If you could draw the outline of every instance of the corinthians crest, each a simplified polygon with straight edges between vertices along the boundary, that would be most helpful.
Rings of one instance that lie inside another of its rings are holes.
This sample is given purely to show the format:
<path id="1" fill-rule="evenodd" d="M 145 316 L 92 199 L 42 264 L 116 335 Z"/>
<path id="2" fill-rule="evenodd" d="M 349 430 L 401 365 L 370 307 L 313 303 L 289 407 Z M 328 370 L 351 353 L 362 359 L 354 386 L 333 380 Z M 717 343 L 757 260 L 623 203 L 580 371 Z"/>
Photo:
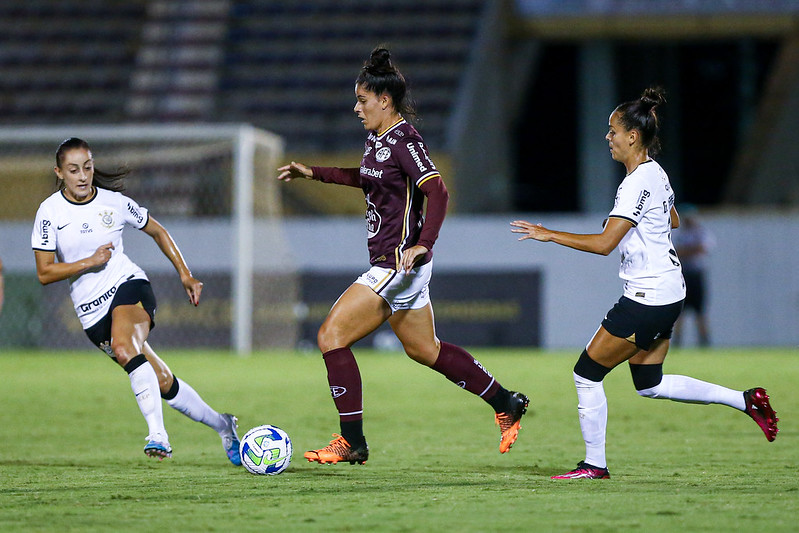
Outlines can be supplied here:
<path id="1" fill-rule="evenodd" d="M 101 223 L 103 227 L 107 228 L 111 228 L 114 224 L 113 213 L 112 211 L 107 210 L 99 213 L 99 215 L 101 218 Z"/>

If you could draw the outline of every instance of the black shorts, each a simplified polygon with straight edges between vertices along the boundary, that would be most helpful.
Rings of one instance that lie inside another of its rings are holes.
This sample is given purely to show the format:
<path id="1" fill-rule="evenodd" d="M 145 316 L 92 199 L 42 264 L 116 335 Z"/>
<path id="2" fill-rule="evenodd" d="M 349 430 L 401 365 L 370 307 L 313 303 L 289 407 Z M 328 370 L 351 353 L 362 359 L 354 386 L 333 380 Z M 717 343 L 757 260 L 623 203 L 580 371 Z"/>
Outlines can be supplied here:
<path id="1" fill-rule="evenodd" d="M 657 339 L 671 339 L 673 327 L 683 308 L 684 300 L 667 305 L 657 306 L 652 306 L 641 304 L 623 296 L 606 315 L 601 324 L 609 333 L 617 337 L 627 339 L 643 350 L 649 350 L 653 342 Z"/>
<path id="2" fill-rule="evenodd" d="M 704 277 L 702 271 L 683 271 L 686 288 L 685 308 L 693 309 L 697 313 L 702 314 L 704 310 L 705 298 L 705 290 Z"/>
<path id="3" fill-rule="evenodd" d="M 156 300 L 149 281 L 141 279 L 134 279 L 123 283 L 117 289 L 108 312 L 101 320 L 84 330 L 92 343 L 111 357 L 115 357 L 110 345 L 111 337 L 112 313 L 114 308 L 121 305 L 141 305 L 150 317 L 150 329 L 155 327 Z"/>

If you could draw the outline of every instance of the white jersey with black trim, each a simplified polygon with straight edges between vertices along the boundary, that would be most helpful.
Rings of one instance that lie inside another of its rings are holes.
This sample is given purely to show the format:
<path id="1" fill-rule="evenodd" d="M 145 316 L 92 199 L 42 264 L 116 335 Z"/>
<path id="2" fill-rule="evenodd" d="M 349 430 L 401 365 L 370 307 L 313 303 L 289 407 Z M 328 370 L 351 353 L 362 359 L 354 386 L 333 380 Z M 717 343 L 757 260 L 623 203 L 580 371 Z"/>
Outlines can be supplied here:
<path id="1" fill-rule="evenodd" d="M 37 212 L 31 238 L 32 249 L 40 251 L 54 252 L 59 262 L 70 263 L 82 260 L 94 254 L 98 247 L 111 242 L 114 247 L 109 261 L 104 265 L 69 278 L 71 297 L 77 314 L 85 330 L 106 315 L 117 288 L 124 282 L 131 279 L 147 279 L 146 274 L 123 253 L 122 230 L 126 224 L 141 230 L 150 218 L 147 209 L 139 206 L 136 202 L 120 193 L 96 187 L 96 194 L 89 202 L 79 204 L 68 200 L 60 190 L 42 202 Z"/>
<path id="2" fill-rule="evenodd" d="M 674 204 L 674 196 L 667 174 L 657 162 L 649 160 L 640 165 L 624 179 L 618 188 L 613 209 L 608 216 L 624 219 L 632 223 L 633 227 L 620 242 L 621 261 L 619 275 L 625 281 L 624 296 L 646 305 L 666 305 L 685 299 L 685 287 L 680 263 L 671 240 L 671 209 Z"/>

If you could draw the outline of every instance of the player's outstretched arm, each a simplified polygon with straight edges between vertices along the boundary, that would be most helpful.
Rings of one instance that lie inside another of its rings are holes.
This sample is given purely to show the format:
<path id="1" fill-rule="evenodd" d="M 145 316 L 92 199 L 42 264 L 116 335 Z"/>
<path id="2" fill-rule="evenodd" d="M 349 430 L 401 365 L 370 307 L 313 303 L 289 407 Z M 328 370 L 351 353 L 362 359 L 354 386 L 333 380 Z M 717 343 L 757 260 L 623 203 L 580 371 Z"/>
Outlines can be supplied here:
<path id="1" fill-rule="evenodd" d="M 163 253 L 173 265 L 178 273 L 182 283 L 192 304 L 196 306 L 199 304 L 203 283 L 194 278 L 190 270 L 175 241 L 164 227 L 153 218 L 149 217 L 148 223 L 141 229 L 153 238 Z"/>
<path id="2" fill-rule="evenodd" d="M 277 178 L 279 180 L 288 182 L 296 178 L 303 178 L 313 180 L 314 176 L 312 169 L 304 164 L 292 161 L 289 165 L 282 166 L 277 169 L 280 173 Z"/>
<path id="3" fill-rule="evenodd" d="M 626 234 L 632 227 L 630 221 L 610 216 L 601 234 L 576 234 L 548 229 L 541 224 L 533 224 L 529 222 L 519 220 L 511 222 L 512 232 L 522 234 L 519 240 L 533 239 L 542 242 L 552 242 L 581 251 L 603 255 L 608 255 L 615 249 Z"/>

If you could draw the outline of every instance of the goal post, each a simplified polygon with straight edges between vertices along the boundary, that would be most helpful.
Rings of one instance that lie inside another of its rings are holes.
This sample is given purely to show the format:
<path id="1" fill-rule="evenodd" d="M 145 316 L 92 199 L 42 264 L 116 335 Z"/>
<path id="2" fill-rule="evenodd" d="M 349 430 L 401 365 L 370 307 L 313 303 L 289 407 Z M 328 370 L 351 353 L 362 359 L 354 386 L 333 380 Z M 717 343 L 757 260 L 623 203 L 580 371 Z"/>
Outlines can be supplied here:
<path id="1" fill-rule="evenodd" d="M 158 218 L 168 219 L 167 229 L 173 224 L 190 238 L 175 238 L 182 250 L 200 250 L 187 260 L 194 270 L 228 271 L 218 285 L 229 286 L 229 294 L 218 299 L 215 308 L 229 327 L 227 340 L 215 339 L 206 345 L 227 345 L 241 355 L 249 354 L 253 348 L 254 295 L 263 295 L 268 289 L 256 287 L 254 281 L 258 274 L 253 257 L 256 246 L 255 220 L 261 218 L 278 223 L 277 239 L 281 238 L 279 228 L 282 217 L 280 193 L 275 176 L 284 151 L 284 141 L 280 136 L 248 124 L 168 124 L 158 125 L 131 124 L 127 125 L 77 125 L 0 127 L 0 140 L 4 148 L 0 161 L 0 183 L 24 182 L 37 185 L 30 190 L 22 184 L 18 199 L 29 205 L 6 206 L 0 200 L 4 220 L 32 221 L 37 206 L 54 188 L 53 166 L 55 150 L 61 141 L 70 137 L 81 137 L 92 147 L 97 167 L 106 170 L 127 166 L 133 171 L 124 191 Z M 290 336 L 275 340 L 275 345 L 292 346 L 295 340 Z M 279 304 L 290 310 L 293 298 L 288 296 Z M 145 257 L 142 266 L 150 276 L 151 270 Z M 186 344 L 199 337 L 189 333 L 186 337 Z M 162 257 L 158 268 L 167 273 L 171 266 L 164 269 Z M 139 263 L 139 255 L 131 254 L 132 261 Z M 209 237 L 205 234 L 220 236 L 227 232 L 227 238 Z M 126 231 L 125 245 L 129 248 L 128 235 Z M 164 321 L 168 325 L 172 319 L 168 315 Z M 161 309 L 159 297 L 158 326 Z M 2 172 L 14 173 L 3 177 Z"/>

